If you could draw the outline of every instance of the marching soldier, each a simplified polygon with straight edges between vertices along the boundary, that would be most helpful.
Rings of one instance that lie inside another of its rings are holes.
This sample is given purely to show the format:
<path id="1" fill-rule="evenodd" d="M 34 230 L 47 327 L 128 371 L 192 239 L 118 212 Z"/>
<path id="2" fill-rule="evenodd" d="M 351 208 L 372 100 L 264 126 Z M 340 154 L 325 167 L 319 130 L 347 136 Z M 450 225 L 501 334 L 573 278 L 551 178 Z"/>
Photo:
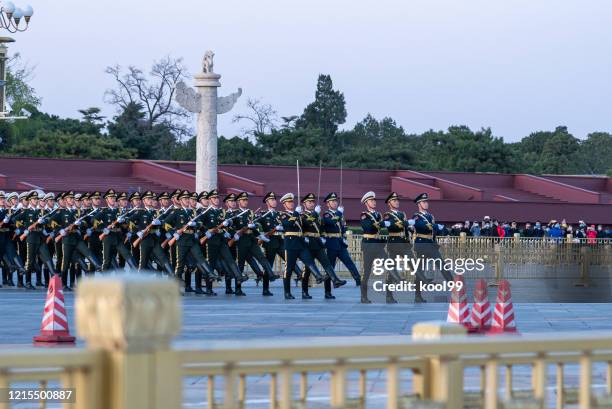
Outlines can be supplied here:
<path id="1" fill-rule="evenodd" d="M 296 299 L 291 293 L 290 287 L 291 275 L 295 268 L 298 258 L 303 262 L 305 266 L 313 272 L 317 283 L 321 283 L 323 279 L 310 253 L 307 249 L 304 241 L 301 215 L 298 211 L 301 207 L 295 208 L 294 196 L 291 192 L 281 196 L 281 203 L 284 207 L 284 211 L 280 214 L 281 223 L 276 229 L 283 232 L 285 255 L 285 268 L 283 277 L 284 293 L 285 299 Z"/>
<path id="2" fill-rule="evenodd" d="M 324 235 L 326 241 L 325 245 L 327 250 L 327 256 L 332 266 L 335 266 L 338 259 L 345 265 L 351 274 L 357 286 L 361 286 L 361 278 L 358 270 L 350 256 L 348 249 L 348 243 L 346 237 L 346 223 L 344 217 L 344 208 L 339 205 L 337 193 L 333 192 L 327 195 L 324 200 L 328 209 L 324 212 L 322 220 Z"/>
<path id="3" fill-rule="evenodd" d="M 364 272 L 361 284 L 361 303 L 369 304 L 371 302 L 368 297 L 368 293 L 369 279 L 375 258 L 384 258 L 385 256 L 383 240 L 380 237 L 379 232 L 383 224 L 382 215 L 376 209 L 376 197 L 374 192 L 370 191 L 363 195 L 361 202 L 367 209 L 361 213 L 360 219 L 363 232 L 362 239 L 362 248 L 364 263 Z"/>
<path id="4" fill-rule="evenodd" d="M 119 214 L 124 215 L 129 213 L 128 204 L 131 204 L 131 207 L 136 213 L 142 211 L 142 199 L 139 192 L 134 192 L 128 196 L 127 193 L 123 193 L 119 194 L 120 209 Z M 133 233 L 128 223 L 128 229 L 123 233 L 126 237 L 126 245 L 130 250 L 136 265 L 140 265 L 140 246 L 133 246 L 133 243 L 138 237 Z M 125 265 L 125 261 L 120 255 L 119 266 L 124 267 Z M 147 268 L 145 263 L 145 269 Z"/>
<path id="5" fill-rule="evenodd" d="M 118 253 L 125 259 L 126 263 L 131 269 L 136 270 L 137 266 L 130 252 L 124 244 L 122 234 L 122 227 L 127 221 L 125 215 L 120 215 L 116 202 L 117 194 L 113 189 L 109 189 L 103 196 L 107 203 L 107 207 L 101 209 L 93 215 L 94 221 L 94 237 L 96 229 L 102 228 L 102 240 L 103 256 L 102 271 L 107 271 L 112 267 L 118 269 L 117 258 Z"/>
<path id="6" fill-rule="evenodd" d="M 4 236 L 4 260 L 7 267 L 6 281 L 4 284 L 14 287 L 15 284 L 12 278 L 12 272 L 17 270 L 18 284 L 19 287 L 23 287 L 23 277 L 25 273 L 25 267 L 22 259 L 17 253 L 16 241 L 12 237 L 16 235 L 15 228 L 16 230 L 14 219 L 23 209 L 19 208 L 18 197 L 17 192 L 13 192 L 7 195 L 6 206 L 6 211 L 2 217 L 2 225 L 0 228 L 0 236 Z"/>
<path id="7" fill-rule="evenodd" d="M 392 192 L 386 199 L 385 202 L 390 209 L 383 215 L 384 224 L 388 231 L 387 246 L 388 258 L 395 259 L 398 255 L 401 257 L 411 253 L 410 245 L 408 235 L 408 229 L 409 223 L 404 212 L 399 210 L 399 197 L 396 192 Z M 402 280 L 397 271 L 395 269 L 387 274 L 387 282 L 399 282 Z M 423 302 L 420 292 L 419 285 L 419 276 L 416 277 L 417 289 L 415 302 Z M 387 303 L 397 303 L 390 291 L 387 291 L 386 296 Z"/>
<path id="8" fill-rule="evenodd" d="M 162 224 L 157 210 L 153 206 L 155 195 L 152 191 L 147 191 L 141 196 L 145 207 L 137 210 L 129 216 L 130 225 L 136 237 L 140 240 L 138 245 L 139 249 L 139 271 L 146 270 L 149 262 L 152 258 L 162 269 L 169 277 L 174 275 L 172 268 L 161 246 L 161 242 L 162 232 L 160 228 Z"/>
<path id="9" fill-rule="evenodd" d="M 264 276 L 267 276 L 271 282 L 279 278 L 272 270 L 271 266 L 263 254 L 258 244 L 258 240 L 265 242 L 270 240 L 258 231 L 254 212 L 248 208 L 248 192 L 242 192 L 236 197 L 239 207 L 237 214 L 232 217 L 234 231 L 233 242 L 236 247 L 238 267 L 242 275 L 244 271 L 245 264 L 250 257 L 254 258 L 264 271 Z M 240 288 L 240 283 L 237 283 L 236 295 L 245 295 Z"/>
<path id="10" fill-rule="evenodd" d="M 37 191 L 32 191 L 26 197 L 30 205 L 16 216 L 17 235 L 25 234 L 26 250 L 26 281 L 25 288 L 31 290 L 35 289 L 31 282 L 32 274 L 36 267 L 37 259 L 38 257 L 53 275 L 57 273 L 54 267 L 45 242 L 48 233 L 45 229 L 49 222 L 49 215 L 38 207 L 39 201 L 39 197 Z"/>
<path id="11" fill-rule="evenodd" d="M 93 216 L 86 221 L 86 234 L 84 238 L 88 243 L 89 248 L 96 258 L 98 260 L 103 260 L 103 254 L 102 243 L 99 238 L 100 234 L 102 233 L 100 225 L 95 223 Z M 102 196 L 99 191 L 95 191 L 90 194 L 83 205 L 87 204 L 82 211 L 89 214 L 92 210 L 98 210 L 98 213 L 102 208 Z M 95 270 L 93 266 L 90 266 L 89 273 L 93 274 Z"/>
<path id="12" fill-rule="evenodd" d="M 428 193 L 422 193 L 413 200 L 417 204 L 418 210 L 413 216 L 414 222 L 414 250 L 417 257 L 422 257 L 425 259 L 442 259 L 436 240 L 436 235 L 441 234 L 444 229 L 444 225 L 436 224 L 434 216 L 429 211 Z M 452 274 L 443 268 L 441 272 L 447 282 L 453 280 Z"/>
<path id="13" fill-rule="evenodd" d="M 163 219 L 165 229 L 175 238 L 176 258 L 175 275 L 180 278 L 181 272 L 185 271 L 185 293 L 194 292 L 197 294 L 204 294 L 202 287 L 202 276 L 217 278 L 210 266 L 205 260 L 200 247 L 199 241 L 196 237 L 195 234 L 198 229 L 200 221 L 196 220 L 189 206 L 191 195 L 189 191 L 185 190 L 178 196 L 182 207 L 174 211 Z M 195 283 L 196 289 L 191 288 L 191 269 L 185 269 L 188 257 L 192 257 L 196 264 Z"/>
<path id="14" fill-rule="evenodd" d="M 305 244 L 313 259 L 318 260 L 326 273 L 324 281 L 325 295 L 325 299 L 336 299 L 332 294 L 332 281 L 335 288 L 345 285 L 346 281 L 338 278 L 333 267 L 330 262 L 325 251 L 326 239 L 321 236 L 320 207 L 315 204 L 316 196 L 312 193 L 308 193 L 302 200 L 304 206 L 304 210 L 302 214 L 302 226 Z M 308 268 L 305 272 L 302 282 L 302 299 L 312 299 L 308 292 L 309 278 L 311 271 L 315 276 L 321 272 L 316 271 L 312 271 Z"/>

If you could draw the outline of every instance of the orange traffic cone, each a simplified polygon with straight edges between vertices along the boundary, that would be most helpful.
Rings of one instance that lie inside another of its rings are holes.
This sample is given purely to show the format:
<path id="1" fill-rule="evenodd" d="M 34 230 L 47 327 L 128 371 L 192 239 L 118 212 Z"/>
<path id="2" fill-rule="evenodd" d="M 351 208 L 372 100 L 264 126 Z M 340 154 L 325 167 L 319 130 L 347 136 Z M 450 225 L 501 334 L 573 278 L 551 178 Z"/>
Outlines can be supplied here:
<path id="1" fill-rule="evenodd" d="M 515 321 L 513 304 L 511 298 L 510 283 L 506 280 L 501 280 L 499 285 L 492 325 L 488 333 L 500 333 L 509 332 L 513 333 L 517 332 L 516 322 Z"/>
<path id="2" fill-rule="evenodd" d="M 455 276 L 455 285 L 451 293 L 451 299 L 448 310 L 447 318 L 447 322 L 460 324 L 469 327 L 469 307 L 467 303 L 467 299 L 465 287 L 462 276 Z M 458 283 L 462 283 L 461 286 L 457 285 Z M 461 287 L 458 290 L 457 287 Z"/>
<path id="3" fill-rule="evenodd" d="M 486 281 L 483 279 L 479 279 L 476 283 L 474 293 L 474 302 L 471 309 L 470 328 L 471 332 L 482 332 L 490 329 L 492 319 L 490 303 L 488 299 L 488 290 Z"/>
<path id="4" fill-rule="evenodd" d="M 53 343 L 66 342 L 73 343 L 76 337 L 71 336 L 69 332 L 68 319 L 65 307 L 64 300 L 63 289 L 61 279 L 58 275 L 54 275 L 49 282 L 48 292 L 44 308 L 40 335 L 33 337 L 34 342 L 40 342 Z"/>

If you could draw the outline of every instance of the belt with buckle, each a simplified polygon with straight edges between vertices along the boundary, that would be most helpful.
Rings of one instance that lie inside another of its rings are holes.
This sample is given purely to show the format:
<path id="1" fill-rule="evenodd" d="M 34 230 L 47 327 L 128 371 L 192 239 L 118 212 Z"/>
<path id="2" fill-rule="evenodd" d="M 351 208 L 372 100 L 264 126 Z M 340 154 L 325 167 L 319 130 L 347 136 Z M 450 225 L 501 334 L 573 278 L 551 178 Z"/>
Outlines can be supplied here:
<path id="1" fill-rule="evenodd" d="M 417 238 L 429 239 L 433 239 L 433 235 L 431 234 L 424 234 L 416 233 L 415 236 Z"/>
<path id="2" fill-rule="evenodd" d="M 302 234 L 306 237 L 310 237 L 319 238 L 320 236 L 320 234 L 318 233 L 306 232 Z"/>
<path id="3" fill-rule="evenodd" d="M 183 234 L 194 234 L 194 230 L 192 229 L 187 229 L 183 231 Z"/>
<path id="4" fill-rule="evenodd" d="M 283 233 L 281 232 L 275 232 L 271 235 L 276 236 L 283 236 Z"/>
<path id="5" fill-rule="evenodd" d="M 405 236 L 404 232 L 390 232 L 388 235 L 388 236 L 393 237 L 399 237 L 404 238 Z"/>
<path id="6" fill-rule="evenodd" d="M 379 234 L 364 234 L 361 236 L 365 239 L 378 239 L 380 238 Z"/>
<path id="7" fill-rule="evenodd" d="M 342 234 L 340 233 L 325 233 L 325 237 L 330 238 L 342 238 Z"/>
<path id="8" fill-rule="evenodd" d="M 286 232 L 282 235 L 287 236 L 302 237 L 302 233 L 300 232 Z"/>

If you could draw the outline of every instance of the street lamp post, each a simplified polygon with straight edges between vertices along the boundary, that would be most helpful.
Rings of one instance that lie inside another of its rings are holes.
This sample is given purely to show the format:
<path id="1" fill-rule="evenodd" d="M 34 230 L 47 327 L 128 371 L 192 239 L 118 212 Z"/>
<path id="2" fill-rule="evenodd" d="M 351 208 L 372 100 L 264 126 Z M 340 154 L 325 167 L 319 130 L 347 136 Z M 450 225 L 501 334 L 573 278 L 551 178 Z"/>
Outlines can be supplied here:
<path id="1" fill-rule="evenodd" d="M 23 8 L 17 8 L 12 2 L 8 1 L 3 3 L 0 7 L 0 28 L 3 28 L 7 30 L 11 33 L 20 32 L 24 31 L 28 29 L 30 20 L 34 12 L 32 7 L 28 5 Z M 21 24 L 23 20 L 24 24 Z"/>

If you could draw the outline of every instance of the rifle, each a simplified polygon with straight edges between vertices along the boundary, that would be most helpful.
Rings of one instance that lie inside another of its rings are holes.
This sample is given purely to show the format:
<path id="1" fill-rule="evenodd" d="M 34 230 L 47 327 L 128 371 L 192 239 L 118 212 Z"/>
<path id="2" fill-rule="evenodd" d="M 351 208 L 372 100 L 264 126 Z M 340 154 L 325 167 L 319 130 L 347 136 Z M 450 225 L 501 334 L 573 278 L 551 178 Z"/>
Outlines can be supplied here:
<path id="1" fill-rule="evenodd" d="M 297 181 L 297 191 L 298 195 L 297 200 L 298 204 L 301 199 L 300 190 L 300 179 L 299 164 L 299 160 L 296 160 Z"/>
<path id="2" fill-rule="evenodd" d="M 34 230 L 39 225 L 38 220 L 37 221 L 29 226 L 27 230 L 30 231 Z M 53 211 L 49 212 L 46 214 L 41 216 L 39 219 L 41 218 L 45 218 L 50 216 L 60 208 L 55 208 Z M 27 235 L 25 232 L 21 234 L 19 238 L 21 242 L 22 241 L 25 240 L 27 236 Z"/>
<path id="3" fill-rule="evenodd" d="M 343 188 L 343 165 L 341 160 L 340 167 L 340 206 L 342 206 Z"/>
<path id="4" fill-rule="evenodd" d="M 140 243 L 149 233 L 151 229 L 154 226 L 152 222 L 143 230 L 143 234 L 142 237 L 138 237 L 134 242 L 132 247 L 137 248 Z M 174 208 L 170 207 L 159 217 L 156 218 L 158 219 L 165 216 L 166 216 L 169 211 L 173 209 Z"/>
<path id="5" fill-rule="evenodd" d="M 319 170 L 318 184 L 317 197 L 317 205 L 321 204 L 320 203 L 321 184 L 322 166 L 322 162 L 320 159 Z"/>
<path id="6" fill-rule="evenodd" d="M 209 206 L 206 210 L 201 213 L 193 218 L 186 224 L 180 229 L 176 232 L 180 235 L 179 236 L 189 227 L 189 223 L 196 221 L 196 220 L 202 216 L 212 208 L 212 206 Z M 173 237 L 169 239 L 166 239 L 161 245 L 162 248 L 164 248 L 168 245 L 172 246 L 176 243 L 177 239 Z"/>
<path id="7" fill-rule="evenodd" d="M 92 212 L 91 212 L 86 215 L 81 217 L 74 222 L 65 229 L 64 229 L 67 235 L 68 234 L 77 226 L 77 222 L 79 223 L 86 218 L 92 215 L 100 209 L 93 209 Z M 55 242 L 58 243 L 62 240 L 63 236 L 60 234 L 55 238 Z"/>
<path id="8" fill-rule="evenodd" d="M 121 215 L 114 221 L 109 225 L 105 228 L 109 230 L 114 228 L 118 223 L 120 218 L 122 218 L 126 217 L 130 214 L 132 213 L 139 208 L 134 208 L 132 209 L 123 215 Z M 103 233 L 99 235 L 99 240 L 102 241 L 107 236 L 105 235 L 107 234 Z"/>
<path id="9" fill-rule="evenodd" d="M 238 232 L 235 233 L 240 236 L 250 228 L 246 226 L 242 227 Z M 235 244 L 236 240 L 233 238 L 229 240 L 228 245 L 230 247 L 231 247 Z M 233 217 L 231 219 L 239 217 L 248 211 L 250 210 L 248 209 L 245 210 L 239 214 Z M 250 222 L 250 223 L 254 223 L 256 221 L 260 220 L 263 216 L 263 215 L 251 221 Z M 258 212 L 260 209 L 259 207 L 254 213 Z"/>

